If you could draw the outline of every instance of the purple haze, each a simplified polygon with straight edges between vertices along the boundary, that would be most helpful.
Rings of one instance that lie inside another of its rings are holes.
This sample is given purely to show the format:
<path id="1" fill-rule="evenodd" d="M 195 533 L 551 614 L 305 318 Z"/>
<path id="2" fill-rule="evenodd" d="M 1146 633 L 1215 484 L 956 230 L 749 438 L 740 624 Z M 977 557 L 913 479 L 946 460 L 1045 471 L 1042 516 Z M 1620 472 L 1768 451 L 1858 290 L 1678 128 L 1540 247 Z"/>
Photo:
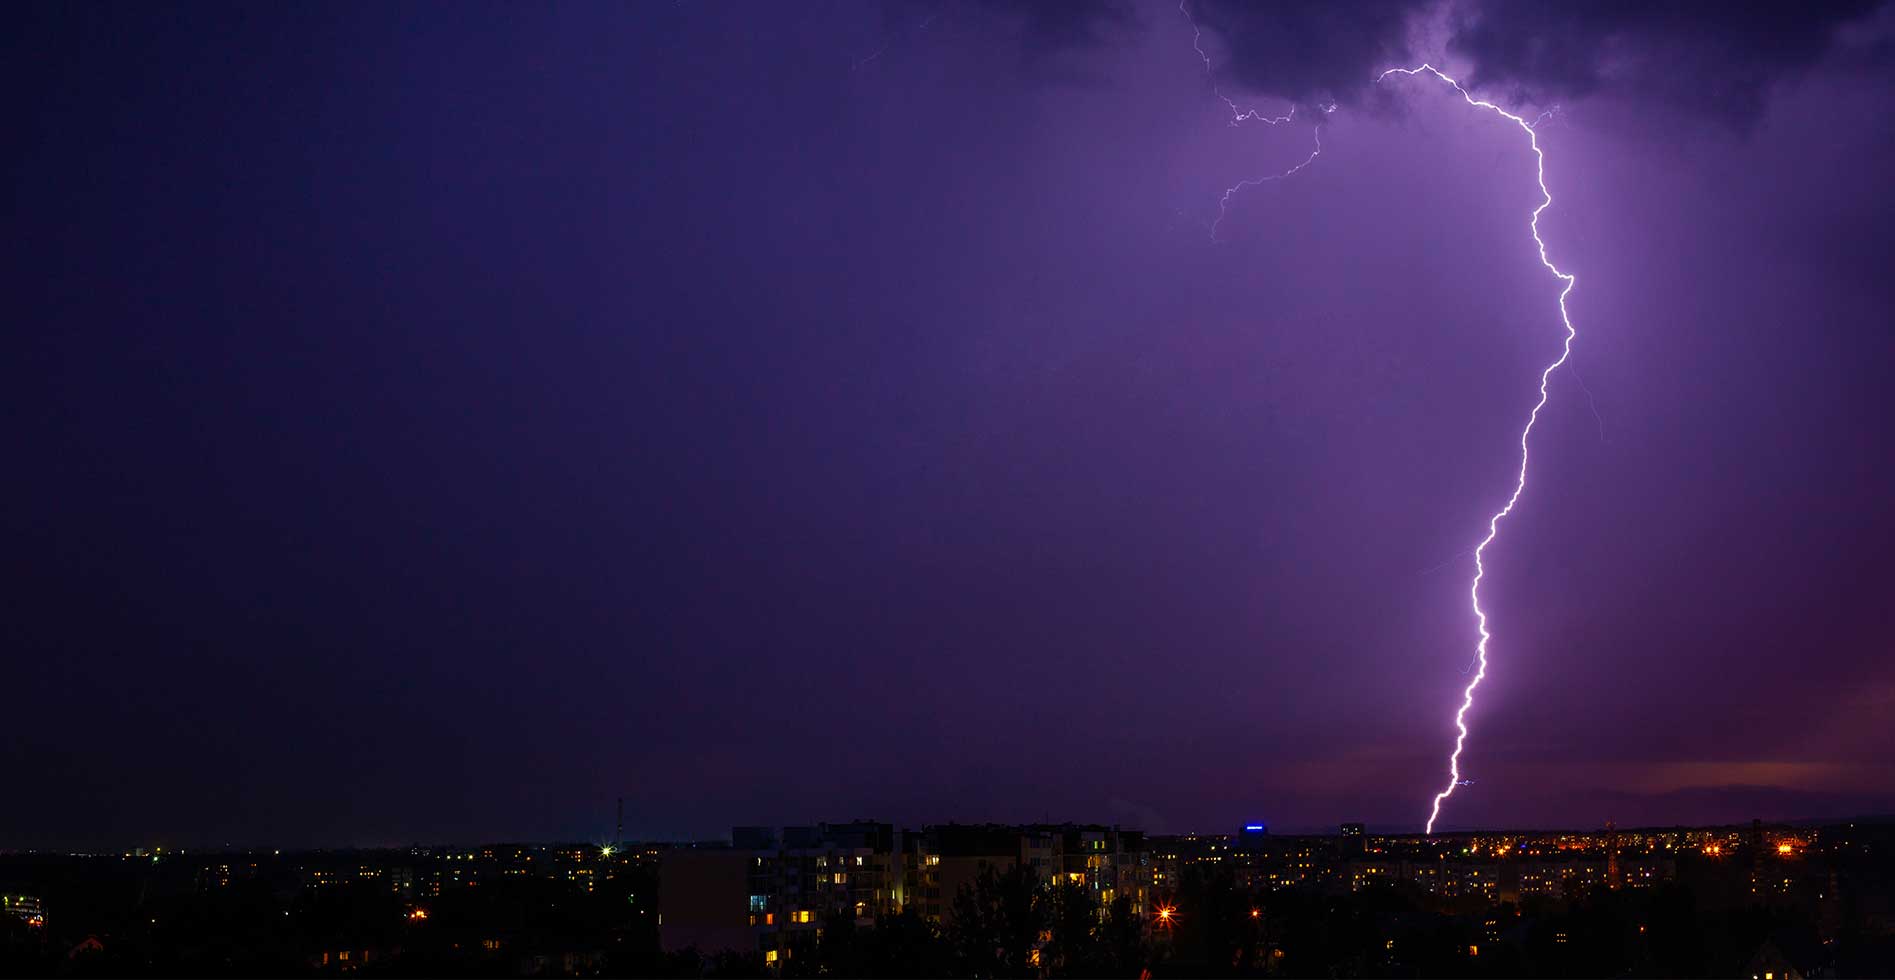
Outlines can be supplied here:
<path id="1" fill-rule="evenodd" d="M 1552 260 L 1580 278 L 1569 303 L 1579 338 L 1535 432 L 1529 489 L 1486 556 L 1492 663 L 1444 827 L 1843 816 L 1894 808 L 1895 455 L 1888 450 L 1895 152 L 1887 8 L 1801 32 L 1769 23 L 1663 61 L 1675 24 L 1489 22 L 1465 35 L 1323 14 L 1272 27 L 1228 3 L 1203 12 L 1222 90 L 1270 109 L 1334 98 L 1317 164 L 1234 196 L 1215 245 L 1207 233 L 1224 187 L 1304 159 L 1308 125 L 1230 127 L 1175 6 L 1142 3 L 1091 17 L 985 2 L 869 5 L 44 6 L 27 13 L 2 62 L 16 131 L 8 260 L 7 698 L 9 806 L 0 847 L 604 837 L 621 794 L 630 836 L 711 835 L 735 822 L 1099 819 L 1159 830 L 1419 824 L 1441 782 L 1473 641 L 1467 554 L 1508 492 L 1539 370 L 1559 350 L 1558 281 L 1539 266 L 1525 222 L 1539 195 L 1521 133 L 1436 85 L 1366 86 L 1387 56 L 1443 54 L 1500 103 L 1561 112 L 1539 129 L 1555 204 L 1540 221 Z M 1615 67 L 1524 59 L 1515 37 L 1609 37 Z M 1711 56 L 1730 57 L 1755 85 L 1706 76 Z"/>

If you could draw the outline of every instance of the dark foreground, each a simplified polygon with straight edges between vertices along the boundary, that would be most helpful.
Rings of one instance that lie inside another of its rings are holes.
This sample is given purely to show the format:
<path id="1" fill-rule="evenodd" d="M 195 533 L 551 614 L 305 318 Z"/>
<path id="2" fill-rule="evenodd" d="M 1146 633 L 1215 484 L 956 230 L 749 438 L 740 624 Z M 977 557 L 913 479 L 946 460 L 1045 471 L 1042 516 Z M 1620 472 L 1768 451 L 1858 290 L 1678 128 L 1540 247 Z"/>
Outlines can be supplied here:
<path id="1" fill-rule="evenodd" d="M 1482 856 L 1478 839 L 1410 846 L 1396 838 L 1337 844 L 1337 838 L 1281 838 L 1237 854 L 1219 838 L 1153 838 L 1152 889 L 1102 902 L 1086 886 L 1021 865 L 987 867 L 944 898 L 937 916 L 909 907 L 868 917 L 841 907 L 814 916 L 794 946 L 715 952 L 663 948 L 660 920 L 666 848 L 522 845 L 296 853 L 0 855 L 0 973 L 9 976 L 988 976 L 1767 976 L 1895 976 L 1895 830 L 1855 827 L 1809 837 L 1810 846 L 1700 846 L 1653 860 L 1665 873 L 1633 887 L 1615 849 L 1609 882 L 1572 874 L 1563 888 L 1532 887 L 1560 858 L 1517 837 Z M 1478 872 L 1511 882 L 1499 889 L 1445 889 L 1425 883 Z"/>

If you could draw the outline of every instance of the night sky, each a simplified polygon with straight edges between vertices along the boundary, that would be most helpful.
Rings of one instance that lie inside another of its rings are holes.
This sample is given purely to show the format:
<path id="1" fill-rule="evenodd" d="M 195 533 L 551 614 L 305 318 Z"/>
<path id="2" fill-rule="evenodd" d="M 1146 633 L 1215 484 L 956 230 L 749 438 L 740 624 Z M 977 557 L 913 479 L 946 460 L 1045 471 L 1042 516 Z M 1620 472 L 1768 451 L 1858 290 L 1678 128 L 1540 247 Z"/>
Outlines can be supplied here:
<path id="1" fill-rule="evenodd" d="M 1534 434 L 1528 490 L 1487 556 L 1493 661 L 1444 828 L 1836 817 L 1895 810 L 1895 276 L 1895 9 L 1857 3 L 1744 15 L 1715 4 L 1299 3 L 1196 2 L 1210 77 L 1171 3 L 476 3 L 58 4 L 9 9 L 0 52 L 6 115 L 4 582 L 0 848 L 607 838 L 622 795 L 628 837 L 716 836 L 734 823 L 1082 819 L 1165 831 L 1420 825 L 1440 784 L 1473 645 L 1470 550 L 1509 490 L 1540 368 L 1559 353 L 1558 282 L 1538 264 L 1526 219 L 1539 198 L 1525 134 L 1426 77 L 1371 83 L 1378 70 L 1430 60 L 1543 125 L 1549 257 L 1579 278 L 1569 304 L 1579 338 Z M 1321 157 L 1294 176 L 1238 192 L 1211 241 L 1223 189 L 1307 158 L 1321 120 Z M 1221 93 L 1294 122 L 1231 127 Z"/>

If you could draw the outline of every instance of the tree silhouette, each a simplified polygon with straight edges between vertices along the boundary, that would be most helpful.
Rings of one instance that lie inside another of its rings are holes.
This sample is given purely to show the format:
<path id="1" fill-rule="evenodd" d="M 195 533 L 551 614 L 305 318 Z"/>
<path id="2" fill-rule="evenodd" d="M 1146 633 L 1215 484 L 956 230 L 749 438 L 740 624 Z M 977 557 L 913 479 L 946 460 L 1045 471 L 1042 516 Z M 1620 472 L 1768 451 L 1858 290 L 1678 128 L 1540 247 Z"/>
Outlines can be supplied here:
<path id="1" fill-rule="evenodd" d="M 1040 972 L 1034 956 L 1045 922 L 1046 904 L 1037 900 L 1038 880 L 1030 867 L 1016 866 L 999 873 L 992 866 L 984 867 L 972 886 L 963 886 L 953 901 L 953 918 L 949 933 L 956 976 L 1000 978 L 1035 977 Z"/>

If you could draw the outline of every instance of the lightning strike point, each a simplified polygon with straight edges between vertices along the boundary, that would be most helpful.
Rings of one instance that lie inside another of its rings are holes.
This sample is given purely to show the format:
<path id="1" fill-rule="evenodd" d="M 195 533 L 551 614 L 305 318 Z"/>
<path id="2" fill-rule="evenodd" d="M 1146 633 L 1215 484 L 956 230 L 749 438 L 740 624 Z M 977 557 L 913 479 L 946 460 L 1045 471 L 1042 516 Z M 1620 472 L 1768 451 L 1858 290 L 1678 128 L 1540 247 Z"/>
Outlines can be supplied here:
<path id="1" fill-rule="evenodd" d="M 1459 787 L 1472 783 L 1462 777 L 1458 764 L 1469 733 L 1465 717 L 1473 703 L 1474 693 L 1486 676 L 1490 636 L 1486 614 L 1480 603 L 1480 586 L 1484 578 L 1484 552 L 1497 536 L 1500 521 L 1510 515 L 1524 491 L 1527 477 L 1529 437 L 1547 401 L 1550 375 L 1568 361 L 1576 334 L 1567 307 L 1567 299 L 1576 283 L 1576 277 L 1561 270 L 1547 258 L 1547 247 L 1537 228 L 1541 214 L 1554 202 L 1544 178 L 1544 153 L 1538 142 L 1535 128 L 1550 112 L 1531 123 L 1487 100 L 1476 100 L 1455 79 L 1426 63 L 1416 67 L 1388 69 L 1376 78 L 1377 84 L 1394 74 L 1412 76 L 1428 73 L 1454 89 L 1470 107 L 1491 111 L 1515 125 L 1526 134 L 1536 159 L 1536 177 L 1543 201 L 1532 211 L 1529 224 L 1541 264 L 1564 284 L 1557 301 L 1565 333 L 1560 356 L 1545 367 L 1540 374 L 1539 396 L 1520 435 L 1520 461 L 1513 490 L 1505 505 L 1490 517 L 1487 533 L 1474 550 L 1476 572 L 1470 587 L 1470 602 L 1478 624 L 1479 640 L 1476 649 L 1477 671 L 1464 689 L 1461 704 L 1455 715 L 1456 741 L 1449 759 L 1449 779 L 1445 788 L 1434 796 L 1424 833 L 1431 835 L 1444 801 Z"/>

